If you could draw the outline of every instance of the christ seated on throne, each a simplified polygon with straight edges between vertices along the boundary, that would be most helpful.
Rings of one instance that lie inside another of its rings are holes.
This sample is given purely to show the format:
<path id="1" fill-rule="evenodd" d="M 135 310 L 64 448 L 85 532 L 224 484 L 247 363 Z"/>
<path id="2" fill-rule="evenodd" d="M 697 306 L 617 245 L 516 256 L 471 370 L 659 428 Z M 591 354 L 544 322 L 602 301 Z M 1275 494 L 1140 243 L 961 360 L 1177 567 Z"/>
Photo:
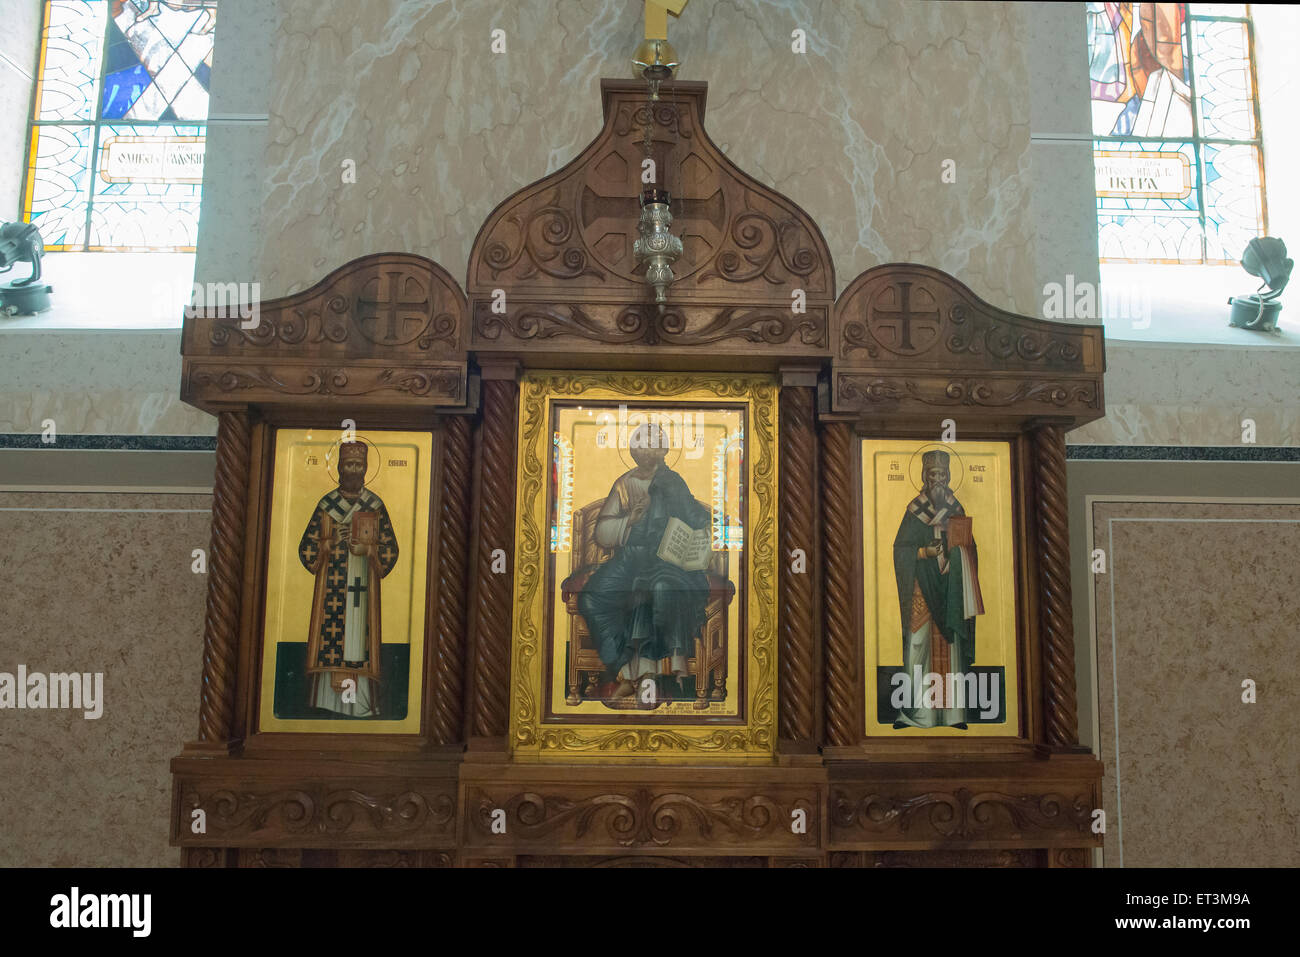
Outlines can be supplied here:
<path id="1" fill-rule="evenodd" d="M 683 478 L 664 463 L 669 449 L 666 435 L 655 425 L 642 425 L 630 436 L 629 447 L 635 466 L 616 479 L 594 520 L 594 553 L 611 557 L 593 566 L 581 550 L 575 549 L 575 571 L 561 584 L 567 603 L 586 626 L 570 628 L 570 704 L 577 704 L 576 673 L 596 663 L 582 638 L 587 638 L 603 670 L 600 683 L 588 687 L 611 707 L 641 707 L 690 697 L 686 682 L 694 676 L 696 708 L 706 708 L 710 673 L 714 676 L 713 700 L 722 700 L 725 677 L 725 608 L 735 590 L 724 577 L 659 556 L 666 531 L 674 520 L 689 530 L 709 532 L 711 521 L 710 509 L 695 499 Z M 647 680 L 654 681 L 653 694 L 647 694 Z"/>

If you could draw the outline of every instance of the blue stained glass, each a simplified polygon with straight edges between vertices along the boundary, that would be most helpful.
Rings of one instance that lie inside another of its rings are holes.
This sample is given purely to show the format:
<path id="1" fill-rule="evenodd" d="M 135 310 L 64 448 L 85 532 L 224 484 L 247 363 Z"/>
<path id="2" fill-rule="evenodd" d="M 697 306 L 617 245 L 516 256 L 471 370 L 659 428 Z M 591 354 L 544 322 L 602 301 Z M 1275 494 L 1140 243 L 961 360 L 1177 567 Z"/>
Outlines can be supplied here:
<path id="1" fill-rule="evenodd" d="M 148 73 L 141 64 L 137 64 L 133 67 L 106 75 L 104 82 L 104 97 L 101 112 L 101 118 L 123 118 L 151 81 Z"/>

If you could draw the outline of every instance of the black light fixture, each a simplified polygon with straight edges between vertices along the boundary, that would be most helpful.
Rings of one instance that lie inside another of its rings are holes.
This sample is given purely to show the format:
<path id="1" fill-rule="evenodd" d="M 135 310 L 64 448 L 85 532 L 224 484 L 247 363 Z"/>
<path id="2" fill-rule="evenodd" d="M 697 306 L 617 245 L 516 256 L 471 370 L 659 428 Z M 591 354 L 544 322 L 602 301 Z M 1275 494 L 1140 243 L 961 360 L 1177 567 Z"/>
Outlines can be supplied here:
<path id="1" fill-rule="evenodd" d="M 0 284 L 0 313 L 11 316 L 16 315 L 34 314 L 49 309 L 52 287 L 39 282 L 41 275 L 41 257 L 44 251 L 43 240 L 37 227 L 30 223 L 17 222 L 0 225 L 0 272 L 8 272 L 17 262 L 30 262 L 33 267 L 32 275 L 25 279 Z"/>
<path id="2" fill-rule="evenodd" d="M 1242 255 L 1241 264 L 1248 273 L 1263 280 L 1258 290 L 1247 296 L 1231 297 L 1227 300 L 1231 308 L 1230 326 L 1262 331 L 1276 332 L 1281 303 L 1276 300 L 1289 281 L 1294 262 L 1288 258 L 1285 243 L 1277 237 L 1260 237 L 1251 240 Z M 1260 292 L 1268 286 L 1269 292 Z"/>

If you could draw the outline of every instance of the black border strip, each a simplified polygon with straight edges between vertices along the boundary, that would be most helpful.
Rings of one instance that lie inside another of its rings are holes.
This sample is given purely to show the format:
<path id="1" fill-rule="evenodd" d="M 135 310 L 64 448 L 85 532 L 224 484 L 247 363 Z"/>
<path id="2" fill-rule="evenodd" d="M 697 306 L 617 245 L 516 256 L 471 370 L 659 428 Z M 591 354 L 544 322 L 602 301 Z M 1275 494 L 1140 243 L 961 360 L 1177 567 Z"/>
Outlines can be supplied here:
<path id="1" fill-rule="evenodd" d="M 44 442 L 40 433 L 0 433 L 0 449 L 81 450 L 214 452 L 216 448 L 216 436 L 159 435 L 56 434 L 56 441 L 50 443 Z"/>
<path id="2" fill-rule="evenodd" d="M 1160 446 L 1138 445 L 1067 445 L 1066 458 L 1070 461 L 1191 461 L 1217 462 L 1300 462 L 1300 446 Z"/>

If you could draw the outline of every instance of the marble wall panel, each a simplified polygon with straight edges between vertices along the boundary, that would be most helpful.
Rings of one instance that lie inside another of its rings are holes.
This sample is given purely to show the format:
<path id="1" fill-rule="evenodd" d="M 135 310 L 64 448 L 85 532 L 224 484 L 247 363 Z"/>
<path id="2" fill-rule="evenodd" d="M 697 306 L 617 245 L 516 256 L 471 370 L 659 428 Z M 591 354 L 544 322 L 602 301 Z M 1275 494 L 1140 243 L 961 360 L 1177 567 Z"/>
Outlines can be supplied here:
<path id="1" fill-rule="evenodd" d="M 160 332 L 54 332 L 23 330 L 4 333 L 0 365 L 0 433 L 41 433 L 45 419 L 53 419 L 59 434 L 215 435 L 217 421 L 211 415 L 183 404 L 179 397 L 181 370 L 180 331 Z"/>
<path id="2" fill-rule="evenodd" d="M 506 5 L 380 0 L 360 5 L 341 0 L 280 0 L 260 219 L 263 293 L 276 296 L 305 288 L 331 269 L 361 255 L 397 248 L 427 255 L 463 277 L 472 236 L 496 202 L 570 160 L 600 129 L 599 78 L 625 76 L 642 25 L 636 8 L 620 0 L 528 0 Z M 1024 53 L 1025 9 L 1016 4 L 772 0 L 758 4 L 721 2 L 691 6 L 669 31 L 683 63 L 680 78 L 709 80 L 708 129 L 739 167 L 794 198 L 818 221 L 831 246 L 841 287 L 869 265 L 898 260 L 925 262 L 957 274 L 987 300 L 1025 312 L 1036 311 L 1030 216 L 1028 69 Z M 491 30 L 505 30 L 506 53 L 491 53 Z M 806 31 L 807 53 L 791 52 L 791 31 Z M 942 163 L 956 163 L 956 183 L 941 182 Z M 356 183 L 343 182 L 344 162 L 356 163 Z"/>
<path id="3" fill-rule="evenodd" d="M 211 496 L 146 493 L 0 493 L 0 539 L 21 545 L 21 560 L 6 560 L 0 610 L 6 636 L 0 648 L 0 671 L 15 675 L 18 664 L 39 672 L 103 672 L 103 716 L 88 721 L 79 710 L 4 710 L 0 747 L 0 814 L 6 839 L 0 842 L 0 866 L 174 866 L 179 853 L 168 846 L 167 823 L 170 817 L 170 761 L 185 738 L 196 735 L 206 575 L 191 572 L 191 549 L 208 547 Z"/>
<path id="4" fill-rule="evenodd" d="M 1300 859 L 1300 743 L 1291 731 L 1300 701 L 1300 668 L 1294 654 L 1294 628 L 1300 606 L 1289 558 L 1300 548 L 1300 501 L 1269 505 L 1238 498 L 1235 502 L 1093 501 L 1089 519 L 1093 546 L 1107 552 L 1108 572 L 1094 577 L 1100 755 L 1106 769 L 1103 794 L 1108 823 L 1104 853 L 1106 866 L 1296 866 Z M 1244 678 L 1256 682 L 1257 703 L 1242 703 Z"/>
<path id="5" fill-rule="evenodd" d="M 1292 446 L 1300 443 L 1300 355 L 1293 349 L 1259 347 L 1207 347 L 1143 345 L 1107 342 L 1105 383 L 1106 417 L 1068 434 L 1070 443 L 1234 446 L 1242 444 L 1243 419 L 1254 419 L 1257 445 Z"/>

